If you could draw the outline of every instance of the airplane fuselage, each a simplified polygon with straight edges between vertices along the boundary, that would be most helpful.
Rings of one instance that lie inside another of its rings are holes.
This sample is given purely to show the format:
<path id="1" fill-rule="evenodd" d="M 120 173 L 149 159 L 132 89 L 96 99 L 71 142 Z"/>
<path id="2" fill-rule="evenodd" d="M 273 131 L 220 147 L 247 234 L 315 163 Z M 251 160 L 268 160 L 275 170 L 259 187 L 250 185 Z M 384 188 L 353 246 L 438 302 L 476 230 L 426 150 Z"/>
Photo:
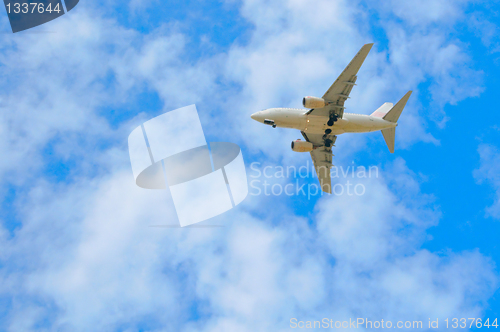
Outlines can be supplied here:
<path id="1" fill-rule="evenodd" d="M 365 59 L 373 44 L 365 44 L 321 98 L 312 96 L 307 96 L 302 99 L 302 104 L 305 109 L 289 108 L 271 108 L 252 114 L 251 118 L 261 123 L 274 127 L 291 128 L 300 130 L 304 139 L 297 139 L 291 142 L 291 149 L 296 152 L 310 152 L 322 191 L 332 194 L 331 177 L 329 171 L 333 164 L 333 157 L 332 148 L 335 144 L 338 135 L 346 133 L 365 133 L 377 131 L 381 131 L 390 153 L 394 153 L 396 129 L 397 122 L 412 92 L 408 91 L 395 105 L 389 102 L 384 103 L 370 115 L 346 113 L 344 105 L 352 89 L 356 84 L 358 71 Z"/>
<path id="2" fill-rule="evenodd" d="M 338 135 L 345 133 L 360 133 L 371 132 L 396 127 L 397 123 L 390 122 L 378 117 L 368 115 L 348 113 L 344 112 L 343 117 L 338 119 L 332 127 L 327 125 L 329 118 L 325 116 L 320 116 L 311 114 L 307 114 L 309 110 L 290 108 L 271 108 L 252 114 L 252 118 L 259 122 L 280 127 L 297 129 L 306 133 L 317 134 L 324 134 L 326 129 L 331 129 L 331 134 Z"/>

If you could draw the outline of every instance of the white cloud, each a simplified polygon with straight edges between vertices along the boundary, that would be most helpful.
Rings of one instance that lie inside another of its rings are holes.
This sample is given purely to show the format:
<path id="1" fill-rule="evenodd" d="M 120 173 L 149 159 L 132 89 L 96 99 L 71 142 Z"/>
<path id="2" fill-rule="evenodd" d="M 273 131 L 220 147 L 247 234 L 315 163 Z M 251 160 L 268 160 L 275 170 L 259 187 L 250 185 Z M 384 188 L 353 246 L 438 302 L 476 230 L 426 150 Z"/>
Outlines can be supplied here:
<path id="1" fill-rule="evenodd" d="M 430 0 L 425 0 L 417 2 L 413 2 L 392 0 L 381 4 L 388 11 L 405 21 L 405 22 L 418 29 L 427 29 L 431 24 L 450 26 L 454 25 L 458 20 L 462 19 L 466 16 L 464 10 L 471 1 L 469 0 L 447 0 L 438 2 Z"/>
<path id="2" fill-rule="evenodd" d="M 480 167 L 474 171 L 474 176 L 477 182 L 482 183 L 486 182 L 490 184 L 495 191 L 495 200 L 493 204 L 486 208 L 486 215 L 500 220 L 500 173 L 498 167 L 500 163 L 500 152 L 495 145 L 481 143 L 478 148 L 480 160 Z"/>
<path id="3" fill-rule="evenodd" d="M 490 8 L 486 8 L 483 12 L 475 12 L 469 16 L 468 21 L 471 29 L 487 48 L 491 53 L 496 53 L 500 52 L 500 42 L 498 36 L 499 26 L 489 21 L 491 19 L 490 15 L 494 17 L 496 11 L 492 11 Z M 498 57 L 495 61 L 498 63 Z"/>
<path id="4" fill-rule="evenodd" d="M 283 209 L 278 217 L 254 218 L 243 209 L 233 210 L 209 222 L 227 226 L 220 228 L 151 228 L 147 225 L 175 223 L 174 209 L 163 191 L 144 191 L 134 186 L 127 167 L 91 186 L 82 181 L 56 192 L 48 184 L 40 184 L 30 195 L 24 205 L 37 208 L 22 214 L 23 226 L 13 239 L 2 242 L 3 263 L 10 269 L 3 269 L 0 295 L 23 297 L 30 312 L 14 307 L 7 322 L 13 331 L 22 321 L 29 331 L 45 317 L 53 315 L 49 329 L 85 330 L 92 329 L 97 331 L 152 324 L 152 330 L 271 331 L 288 329 L 290 318 L 307 319 L 346 319 L 359 317 L 389 320 L 424 320 L 436 317 L 481 317 L 486 302 L 496 287 L 497 279 L 490 261 L 477 251 L 439 255 L 420 249 L 425 230 L 438 222 L 432 198 L 422 194 L 414 174 L 400 161 L 383 168 L 380 178 L 350 180 L 366 186 L 366 195 L 322 197 L 309 224 L 307 219 L 294 216 L 289 208 Z M 193 309 L 202 320 L 189 319 Z"/>

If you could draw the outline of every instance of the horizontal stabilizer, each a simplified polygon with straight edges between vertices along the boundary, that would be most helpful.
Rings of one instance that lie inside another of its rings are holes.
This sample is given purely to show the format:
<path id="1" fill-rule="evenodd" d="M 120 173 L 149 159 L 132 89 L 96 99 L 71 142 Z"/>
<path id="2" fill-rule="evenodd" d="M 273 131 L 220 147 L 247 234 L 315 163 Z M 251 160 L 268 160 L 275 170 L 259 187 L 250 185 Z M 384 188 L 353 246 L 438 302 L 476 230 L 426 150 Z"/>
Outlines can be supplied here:
<path id="1" fill-rule="evenodd" d="M 397 122 L 412 92 L 413 91 L 408 91 L 395 106 L 383 117 L 384 120 L 395 123 Z"/>
<path id="2" fill-rule="evenodd" d="M 394 153 L 395 141 L 395 127 L 391 128 L 385 129 L 381 131 L 385 140 L 386 143 L 391 153 Z"/>

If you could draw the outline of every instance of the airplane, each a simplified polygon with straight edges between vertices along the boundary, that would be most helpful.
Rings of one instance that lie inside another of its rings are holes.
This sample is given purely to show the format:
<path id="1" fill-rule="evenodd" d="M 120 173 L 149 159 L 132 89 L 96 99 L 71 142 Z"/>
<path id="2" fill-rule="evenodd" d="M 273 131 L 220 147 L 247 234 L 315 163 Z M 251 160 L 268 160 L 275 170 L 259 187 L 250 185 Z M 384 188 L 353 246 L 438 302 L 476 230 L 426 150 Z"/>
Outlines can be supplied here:
<path id="1" fill-rule="evenodd" d="M 259 122 L 274 127 L 292 128 L 300 130 L 304 140 L 298 139 L 291 142 L 291 149 L 296 152 L 310 152 L 322 191 L 331 194 L 331 183 L 330 170 L 333 165 L 332 160 L 333 156 L 332 149 L 338 135 L 345 133 L 363 133 L 377 131 L 381 131 L 390 152 L 394 154 L 395 136 L 395 129 L 398 124 L 397 122 L 412 92 L 408 91 L 395 106 L 387 101 L 370 115 L 356 114 L 344 112 L 344 104 L 357 80 L 357 73 L 374 43 L 370 43 L 364 45 L 328 90 L 322 98 L 309 96 L 303 98 L 303 106 L 309 110 L 290 108 L 270 108 L 252 114 L 251 118 Z"/>

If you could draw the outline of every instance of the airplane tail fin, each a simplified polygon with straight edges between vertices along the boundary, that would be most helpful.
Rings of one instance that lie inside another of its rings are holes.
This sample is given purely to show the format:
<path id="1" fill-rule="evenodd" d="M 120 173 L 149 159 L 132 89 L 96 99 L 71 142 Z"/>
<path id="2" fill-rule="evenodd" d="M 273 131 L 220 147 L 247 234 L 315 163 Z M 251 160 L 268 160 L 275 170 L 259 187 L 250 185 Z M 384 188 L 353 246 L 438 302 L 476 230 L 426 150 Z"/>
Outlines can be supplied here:
<path id="1" fill-rule="evenodd" d="M 388 111 L 386 115 L 383 116 L 383 119 L 390 122 L 396 123 L 398 120 L 410 96 L 412 92 L 413 91 L 408 91 L 401 99 L 397 104 Z"/>
<path id="2" fill-rule="evenodd" d="M 388 107 L 386 104 L 390 104 L 390 109 L 387 113 L 382 116 L 372 114 L 372 115 L 381 117 L 385 120 L 390 122 L 397 123 L 398 120 L 412 92 L 411 90 L 405 94 L 397 104 L 393 108 L 391 103 L 386 103 L 379 108 L 375 113 L 381 109 L 385 106 Z M 381 130 L 385 141 L 391 153 L 394 153 L 395 141 L 395 133 L 396 127 Z"/>
<path id="3" fill-rule="evenodd" d="M 394 153 L 395 139 L 395 127 L 391 128 L 389 128 L 387 129 L 381 130 L 382 133 L 386 143 L 389 149 L 390 153 Z"/>
<path id="4" fill-rule="evenodd" d="M 392 103 L 386 102 L 371 114 L 371 116 L 382 118 L 392 109 L 393 105 Z"/>

